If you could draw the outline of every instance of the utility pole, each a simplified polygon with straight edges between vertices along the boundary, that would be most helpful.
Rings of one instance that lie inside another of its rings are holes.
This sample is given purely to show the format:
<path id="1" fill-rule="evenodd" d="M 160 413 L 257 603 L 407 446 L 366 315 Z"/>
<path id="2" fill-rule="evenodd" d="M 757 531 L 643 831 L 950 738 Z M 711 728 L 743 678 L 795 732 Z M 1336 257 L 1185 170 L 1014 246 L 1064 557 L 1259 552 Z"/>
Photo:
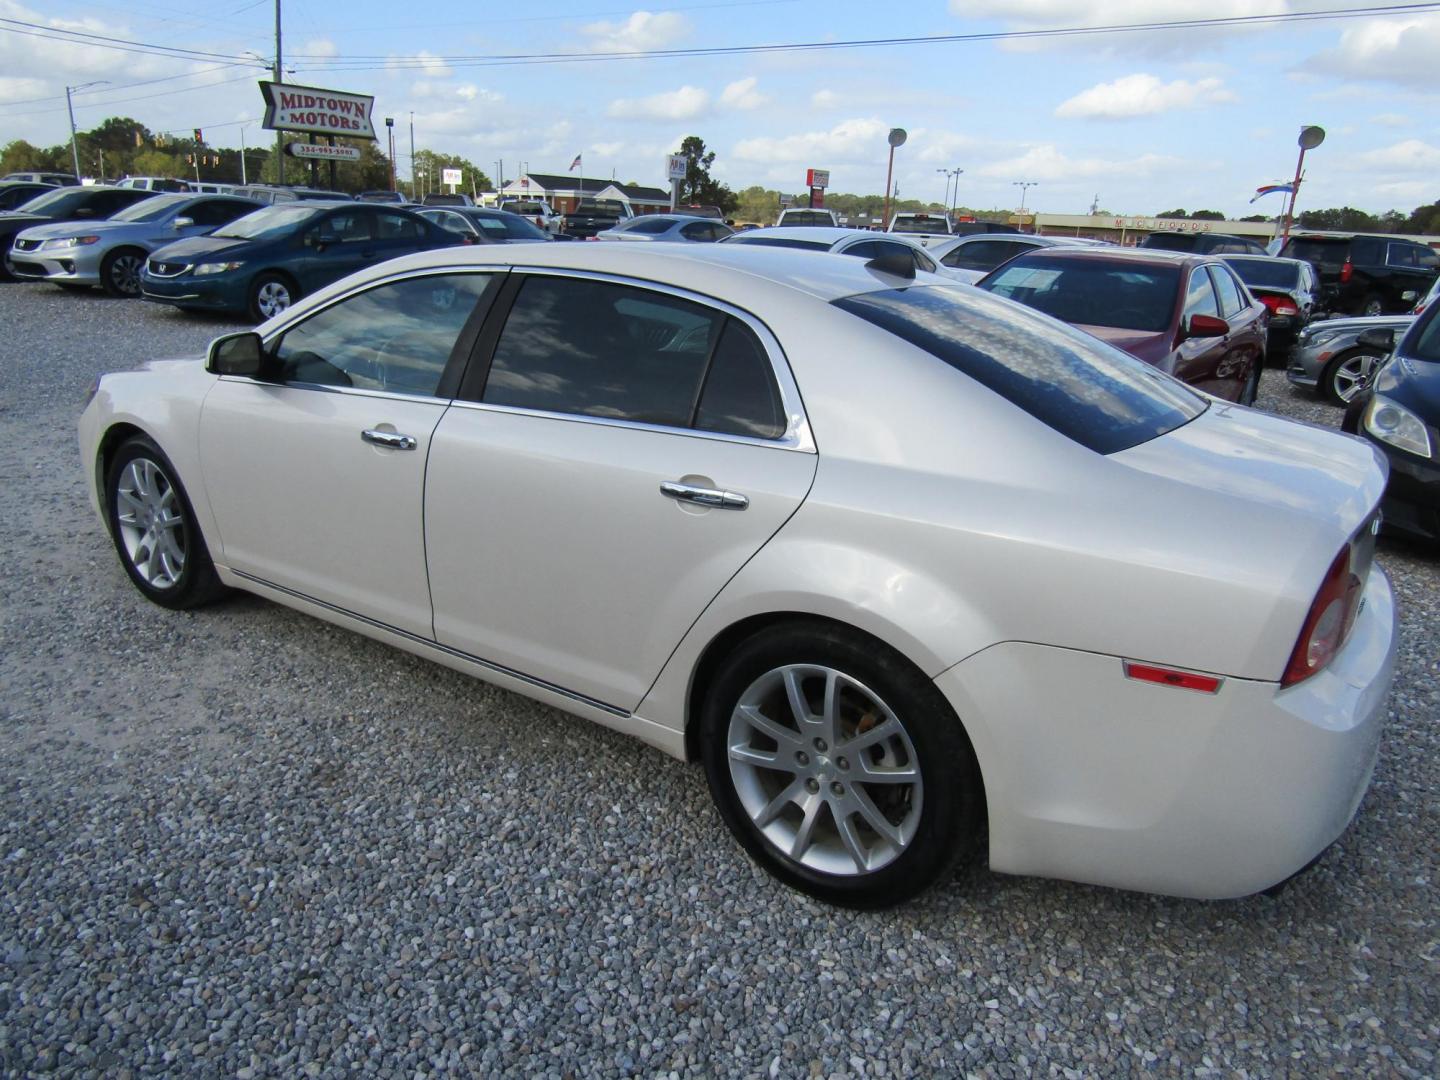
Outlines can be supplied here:
<path id="1" fill-rule="evenodd" d="M 248 182 L 246 162 L 246 156 L 245 137 L 244 133 L 246 125 L 241 125 L 240 132 L 241 154 L 240 154 L 242 174 L 242 186 L 247 186 Z"/>
<path id="2" fill-rule="evenodd" d="M 415 146 L 414 123 L 414 112 L 411 110 L 409 123 L 410 143 L 410 153 L 411 173 L 412 199 L 419 201 L 416 195 L 416 188 L 415 181 L 416 177 Z"/>
<path id="3" fill-rule="evenodd" d="M 1029 187 L 1037 186 L 1039 182 L 1019 181 L 1017 182 L 1012 182 L 1012 186 L 1020 186 L 1022 189 L 1022 198 L 1019 211 L 1019 216 L 1021 219 L 1020 225 L 1023 230 L 1023 221 L 1025 206 L 1025 202 Z M 1032 227 L 1032 233 L 1037 231 Z"/>
<path id="4" fill-rule="evenodd" d="M 275 0 L 275 56 L 273 74 L 273 79 L 276 84 L 283 82 L 282 71 L 282 27 L 281 0 Z M 276 131 L 276 138 L 277 178 L 280 184 L 284 183 L 285 177 L 284 132 Z"/>
<path id="5" fill-rule="evenodd" d="M 72 155 L 75 176 L 78 182 L 81 176 L 75 120 L 71 98 L 72 94 L 89 87 L 106 84 L 109 80 L 91 81 L 74 87 L 68 85 L 65 87 L 71 135 Z"/>

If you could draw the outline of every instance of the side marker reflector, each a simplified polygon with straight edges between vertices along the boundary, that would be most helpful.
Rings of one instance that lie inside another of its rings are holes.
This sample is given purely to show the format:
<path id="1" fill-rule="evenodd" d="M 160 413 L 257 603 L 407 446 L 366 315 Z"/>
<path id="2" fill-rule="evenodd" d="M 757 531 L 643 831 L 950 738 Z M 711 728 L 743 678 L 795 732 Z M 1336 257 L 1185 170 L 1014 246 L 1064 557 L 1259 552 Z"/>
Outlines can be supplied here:
<path id="1" fill-rule="evenodd" d="M 1216 694 L 1224 680 L 1216 677 L 1142 664 L 1126 660 L 1123 665 L 1127 678 L 1209 694 Z"/>

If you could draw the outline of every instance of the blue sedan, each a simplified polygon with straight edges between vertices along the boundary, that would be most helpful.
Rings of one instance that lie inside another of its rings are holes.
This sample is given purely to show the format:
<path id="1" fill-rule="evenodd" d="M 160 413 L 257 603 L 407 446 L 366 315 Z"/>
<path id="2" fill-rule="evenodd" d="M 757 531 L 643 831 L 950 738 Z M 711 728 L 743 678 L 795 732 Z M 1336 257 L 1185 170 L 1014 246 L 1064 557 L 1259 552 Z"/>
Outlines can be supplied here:
<path id="1" fill-rule="evenodd" d="M 242 312 L 261 322 L 287 309 L 297 299 L 355 271 L 389 259 L 427 249 L 459 245 L 461 239 L 404 209 L 365 203 L 308 201 L 279 204 L 255 211 L 206 236 L 184 239 L 153 252 L 141 275 L 142 296 L 148 300 L 172 304 L 185 309 Z"/>

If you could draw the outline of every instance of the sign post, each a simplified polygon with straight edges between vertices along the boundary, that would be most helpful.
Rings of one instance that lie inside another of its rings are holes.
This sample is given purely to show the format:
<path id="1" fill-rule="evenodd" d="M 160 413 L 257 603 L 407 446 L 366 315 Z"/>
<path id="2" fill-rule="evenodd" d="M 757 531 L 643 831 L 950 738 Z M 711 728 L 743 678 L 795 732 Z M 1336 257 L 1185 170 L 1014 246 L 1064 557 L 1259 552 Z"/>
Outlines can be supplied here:
<path id="1" fill-rule="evenodd" d="M 442 168 L 442 183 L 450 188 L 450 194 L 455 194 L 457 187 L 463 183 L 463 177 L 462 170 L 454 168 Z"/>
<path id="2" fill-rule="evenodd" d="M 678 203 L 679 185 L 684 179 L 688 170 L 689 158 L 683 154 L 670 154 L 667 160 L 667 175 L 671 186 L 670 199 L 670 211 L 675 213 Z"/>
<path id="3" fill-rule="evenodd" d="M 807 169 L 807 187 L 809 191 L 809 205 L 811 209 L 824 207 L 824 190 L 828 188 L 830 176 L 828 169 Z"/>

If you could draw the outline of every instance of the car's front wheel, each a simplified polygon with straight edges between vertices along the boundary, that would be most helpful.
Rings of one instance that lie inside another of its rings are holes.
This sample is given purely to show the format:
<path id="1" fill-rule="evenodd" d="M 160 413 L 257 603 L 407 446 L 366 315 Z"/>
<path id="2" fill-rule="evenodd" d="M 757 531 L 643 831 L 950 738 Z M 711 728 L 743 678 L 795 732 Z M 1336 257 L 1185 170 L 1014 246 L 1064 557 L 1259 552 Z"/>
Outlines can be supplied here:
<path id="1" fill-rule="evenodd" d="M 107 294 L 116 297 L 138 297 L 141 291 L 140 275 L 145 263 L 145 252 L 134 248 L 120 248 L 108 254 L 103 261 L 100 274 L 101 284 Z"/>
<path id="2" fill-rule="evenodd" d="M 223 592 L 189 500 L 169 460 L 151 440 L 137 436 L 124 443 L 113 456 L 106 471 L 106 503 L 111 536 L 127 574 L 140 592 L 159 605 L 174 609 L 191 608 L 210 601 Z"/>
<path id="3" fill-rule="evenodd" d="M 1333 404 L 1346 405 L 1361 391 L 1384 357 L 1361 347 L 1340 353 L 1329 361 L 1322 373 L 1319 384 L 1323 396 Z"/>
<path id="4" fill-rule="evenodd" d="M 826 901 L 853 907 L 879 907 L 902 902 L 949 875 L 977 846 L 983 822 L 983 791 L 974 753 L 957 717 L 931 680 L 891 648 L 856 632 L 829 624 L 800 622 L 774 626 L 745 641 L 724 663 L 709 688 L 700 723 L 704 762 L 712 795 L 726 824 L 752 857 L 785 883 Z"/>
<path id="5" fill-rule="evenodd" d="M 249 314 L 258 321 L 264 321 L 286 310 L 299 298 L 298 291 L 290 280 L 278 274 L 266 273 L 258 276 L 251 285 L 249 300 Z"/>

